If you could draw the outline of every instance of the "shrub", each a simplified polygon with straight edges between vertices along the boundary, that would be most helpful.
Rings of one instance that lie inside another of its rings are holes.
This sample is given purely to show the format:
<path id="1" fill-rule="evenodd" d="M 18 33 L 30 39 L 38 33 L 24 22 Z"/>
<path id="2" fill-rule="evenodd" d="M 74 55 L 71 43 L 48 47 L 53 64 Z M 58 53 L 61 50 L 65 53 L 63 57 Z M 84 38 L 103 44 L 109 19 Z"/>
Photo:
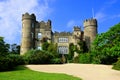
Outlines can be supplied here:
<path id="1" fill-rule="evenodd" d="M 53 64 L 62 64 L 62 62 L 60 58 L 54 58 L 52 59 L 51 59 L 50 63 Z"/>
<path id="2" fill-rule="evenodd" d="M 114 63 L 113 68 L 113 69 L 120 70 L 120 57 L 116 63 Z"/>
<path id="3" fill-rule="evenodd" d="M 79 63 L 91 63 L 91 57 L 90 53 L 83 53 L 85 54 L 80 54 L 79 57 Z"/>
<path id="4" fill-rule="evenodd" d="M 61 59 L 58 55 L 56 57 L 55 55 L 51 53 L 46 51 L 36 50 L 31 50 L 27 52 L 26 52 L 24 56 L 23 54 L 23 57 L 25 61 L 26 64 L 61 64 L 61 62 L 62 64 Z M 56 52 L 56 54 L 57 54 L 57 53 Z"/>
<path id="5" fill-rule="evenodd" d="M 54 56 L 50 53 L 45 51 L 35 50 L 31 50 L 26 53 L 25 54 L 23 57 L 24 57 L 26 63 L 29 64 L 45 64 L 52 63 L 50 62 L 53 57 Z"/>
<path id="6" fill-rule="evenodd" d="M 24 64 L 24 61 L 21 56 L 13 54 L 9 54 L 9 55 L 2 57 L 4 56 L 0 57 L 0 71 L 10 70 L 17 66 L 18 65 Z"/>
<path id="7" fill-rule="evenodd" d="M 73 63 L 79 63 L 79 56 L 75 56 L 77 57 L 73 58 Z"/>
<path id="8" fill-rule="evenodd" d="M 11 54 L 10 53 L 9 58 L 12 59 L 14 65 L 21 65 L 25 64 L 23 57 L 17 54 Z"/>
<path id="9" fill-rule="evenodd" d="M 72 60 L 74 61 L 72 62 L 77 63 L 87 63 L 85 64 L 90 63 L 91 63 L 91 57 L 90 53 L 83 53 L 85 54 L 80 54 Z"/>

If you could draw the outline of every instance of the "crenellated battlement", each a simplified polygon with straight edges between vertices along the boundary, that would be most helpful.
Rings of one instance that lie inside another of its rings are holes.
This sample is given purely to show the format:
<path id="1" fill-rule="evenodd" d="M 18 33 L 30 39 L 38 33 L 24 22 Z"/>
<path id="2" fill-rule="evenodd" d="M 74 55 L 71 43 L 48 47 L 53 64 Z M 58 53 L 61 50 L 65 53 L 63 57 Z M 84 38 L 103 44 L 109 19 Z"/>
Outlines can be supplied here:
<path id="1" fill-rule="evenodd" d="M 72 34 L 73 33 L 67 32 L 57 32 L 55 31 L 54 35 L 57 36 L 71 36 Z"/>
<path id="2" fill-rule="evenodd" d="M 73 27 L 73 31 L 71 32 L 65 32 L 67 31 L 59 32 L 52 32 L 52 21 L 48 19 L 48 21 L 38 21 L 37 22 L 36 17 L 34 14 L 24 13 L 26 14 L 22 14 L 22 32 L 21 49 L 20 54 L 22 55 L 26 53 L 28 51 L 32 49 L 43 49 L 41 48 L 43 43 L 41 40 L 44 38 L 47 38 L 49 42 L 51 42 L 57 44 L 58 53 L 62 53 L 61 52 L 65 54 L 69 53 L 69 44 L 73 43 L 74 45 L 78 45 L 78 42 L 81 41 L 85 41 L 86 44 L 85 45 L 89 50 L 90 48 L 90 46 L 92 42 L 95 38 L 97 33 L 97 20 L 92 18 L 91 19 L 87 19 L 83 22 L 84 26 L 84 31 L 82 30 L 80 26 L 75 26 Z M 66 52 L 63 52 L 64 51 Z"/>
<path id="3" fill-rule="evenodd" d="M 76 31 L 81 31 L 81 28 L 78 26 L 74 26 L 73 30 Z"/>
<path id="4" fill-rule="evenodd" d="M 47 29 L 51 29 L 51 19 L 50 21 L 49 18 L 47 22 L 41 21 L 39 23 L 41 28 L 44 29 L 42 28 Z"/>
<path id="5" fill-rule="evenodd" d="M 22 20 L 25 19 L 32 19 L 36 20 L 36 16 L 34 14 L 24 13 L 26 14 L 22 14 Z"/>
<path id="6" fill-rule="evenodd" d="M 90 19 L 86 19 L 84 22 L 84 27 L 91 26 L 97 26 L 97 20 L 92 18 Z"/>

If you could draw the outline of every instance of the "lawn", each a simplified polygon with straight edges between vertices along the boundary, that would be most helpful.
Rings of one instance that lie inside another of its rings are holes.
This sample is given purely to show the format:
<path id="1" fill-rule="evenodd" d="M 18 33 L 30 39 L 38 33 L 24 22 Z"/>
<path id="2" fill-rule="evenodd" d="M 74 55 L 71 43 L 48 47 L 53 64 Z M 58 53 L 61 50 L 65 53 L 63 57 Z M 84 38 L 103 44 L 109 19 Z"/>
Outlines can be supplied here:
<path id="1" fill-rule="evenodd" d="M 45 73 L 41 72 L 33 71 L 22 66 L 18 66 L 15 70 L 12 71 L 0 72 L 0 80 L 82 80 L 80 79 L 79 78 L 64 74 L 49 73 Z"/>

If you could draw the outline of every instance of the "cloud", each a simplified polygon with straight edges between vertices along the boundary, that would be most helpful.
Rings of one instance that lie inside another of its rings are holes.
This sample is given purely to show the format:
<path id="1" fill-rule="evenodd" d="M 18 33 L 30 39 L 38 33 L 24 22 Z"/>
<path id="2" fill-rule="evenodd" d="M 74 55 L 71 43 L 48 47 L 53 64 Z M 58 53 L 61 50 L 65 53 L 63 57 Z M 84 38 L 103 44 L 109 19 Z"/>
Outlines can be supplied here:
<path id="1" fill-rule="evenodd" d="M 118 0 L 112 0 L 108 1 L 104 3 L 102 4 L 104 4 L 95 15 L 95 17 L 99 22 L 103 22 L 113 17 L 110 17 L 115 15 L 111 15 L 110 14 L 106 12 L 110 9 L 111 9 L 112 6 L 113 8 L 113 4 L 116 4 Z M 118 17 L 119 16 L 117 16 L 117 17 Z M 116 16 L 115 16 L 115 17 L 116 17 Z"/>
<path id="2" fill-rule="evenodd" d="M 110 18 L 112 19 L 116 18 L 120 18 L 120 14 L 116 14 L 118 15 L 114 15 Z"/>
<path id="3" fill-rule="evenodd" d="M 73 26 L 82 26 L 83 24 L 82 25 L 83 20 L 69 20 L 67 23 L 67 27 L 69 28 L 73 28 Z"/>
<path id="4" fill-rule="evenodd" d="M 75 21 L 74 20 L 70 20 L 69 22 L 68 20 L 67 27 L 71 27 L 75 26 Z"/>
<path id="5" fill-rule="evenodd" d="M 1 1 L 0 2 L 0 36 L 3 36 L 4 37 L 6 42 L 9 43 L 18 43 L 18 44 L 20 43 L 21 35 L 21 20 L 22 14 L 23 14 L 27 12 L 31 13 L 35 13 L 35 14 L 39 20 L 43 19 L 51 13 L 52 9 L 48 7 L 50 6 L 47 4 L 51 1 L 49 0 L 3 0 Z"/>
<path id="6" fill-rule="evenodd" d="M 118 0 L 113 0 L 106 2 L 106 4 L 111 5 L 115 4 Z"/>
<path id="7" fill-rule="evenodd" d="M 98 21 L 102 22 L 106 20 L 106 14 L 102 12 L 97 12 L 95 16 L 95 17 Z"/>

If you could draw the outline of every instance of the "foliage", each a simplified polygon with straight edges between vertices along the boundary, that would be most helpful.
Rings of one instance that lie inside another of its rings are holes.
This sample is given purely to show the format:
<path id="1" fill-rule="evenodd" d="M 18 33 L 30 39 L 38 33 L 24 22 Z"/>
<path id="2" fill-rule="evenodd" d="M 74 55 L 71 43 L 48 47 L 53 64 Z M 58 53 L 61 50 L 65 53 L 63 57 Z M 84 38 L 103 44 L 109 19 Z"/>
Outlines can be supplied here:
<path id="1" fill-rule="evenodd" d="M 80 54 L 79 57 L 79 63 L 91 63 L 91 57 L 90 53 L 83 53 L 85 54 Z"/>
<path id="2" fill-rule="evenodd" d="M 53 58 L 53 60 L 52 58 L 50 63 L 53 64 L 62 64 L 62 62 L 60 58 Z"/>
<path id="3" fill-rule="evenodd" d="M 69 48 L 68 60 L 72 60 L 74 56 L 74 44 L 72 43 L 70 43 Z"/>
<path id="4" fill-rule="evenodd" d="M 31 50 L 27 52 L 26 51 L 25 55 L 23 55 L 25 62 L 25 63 L 30 64 L 49 64 L 54 63 L 52 64 L 58 63 L 62 63 L 61 62 L 60 58 L 56 57 L 51 53 L 46 51 L 36 50 Z M 59 62 L 57 62 L 57 61 L 58 61 Z"/>
<path id="5" fill-rule="evenodd" d="M 13 62 L 12 63 L 12 64 L 17 65 L 21 65 L 25 64 L 23 57 L 17 54 L 9 54 L 8 58 L 9 56 L 10 60 L 11 58 Z"/>
<path id="6" fill-rule="evenodd" d="M 24 62 L 21 56 L 19 55 L 11 54 L 10 50 L 9 52 L 10 46 L 9 48 L 10 45 L 5 43 L 2 36 L 1 38 L 0 36 L 0 71 L 9 70 L 10 70 L 17 66 L 17 65 L 24 64 Z M 13 49 L 14 49 L 14 48 L 13 47 Z"/>
<path id="7" fill-rule="evenodd" d="M 30 70 L 22 66 L 20 66 L 16 67 L 16 69 L 14 71 L 0 72 L 0 80 L 82 80 L 80 79 L 69 75 L 63 74 L 50 73 L 46 73 L 40 72 Z"/>
<path id="8" fill-rule="evenodd" d="M 98 35 L 97 36 L 93 43 L 91 54 L 93 58 L 93 63 L 98 63 L 107 64 L 111 64 L 117 61 L 117 59 L 120 55 L 120 44 L 119 46 L 120 42 L 120 28 L 119 30 L 120 26 L 120 23 L 110 28 L 110 30 L 105 33 L 102 33 Z"/>
<path id="9" fill-rule="evenodd" d="M 3 39 L 3 37 L 0 37 L 0 59 L 3 55 L 4 56 L 8 55 L 9 51 L 9 44 L 6 44 Z"/>
<path id="10" fill-rule="evenodd" d="M 88 63 L 86 64 L 91 63 L 91 57 L 90 53 L 83 53 L 85 54 L 80 54 L 72 60 L 74 61 L 72 62 L 77 63 Z"/>
<path id="11" fill-rule="evenodd" d="M 15 54 L 20 54 L 20 45 L 15 44 L 11 44 L 13 45 L 10 45 L 10 53 Z"/>
<path id="12" fill-rule="evenodd" d="M 73 60 L 72 62 L 75 63 L 79 63 L 79 56 L 76 56 Z"/>
<path id="13" fill-rule="evenodd" d="M 57 52 L 57 44 L 49 43 L 49 45 L 47 49 L 48 52 L 52 53 L 54 57 L 59 57 L 59 54 Z"/>
<path id="14" fill-rule="evenodd" d="M 42 50 L 43 50 L 47 51 L 49 46 L 49 43 L 47 42 L 43 42 L 42 45 Z"/>
<path id="15" fill-rule="evenodd" d="M 14 54 L 10 54 L 4 57 L 1 57 L 0 62 L 0 71 L 10 70 L 17 66 L 18 65 L 24 64 L 24 61 L 21 56 Z"/>
<path id="16" fill-rule="evenodd" d="M 79 41 L 78 44 L 77 42 L 78 46 L 79 47 L 75 46 L 76 48 L 76 52 L 79 53 L 79 54 L 88 52 L 88 49 L 86 45 L 85 41 L 81 41 L 83 40 Z"/>
<path id="17" fill-rule="evenodd" d="M 114 63 L 113 68 L 113 69 L 120 70 L 120 57 L 116 63 Z"/>

